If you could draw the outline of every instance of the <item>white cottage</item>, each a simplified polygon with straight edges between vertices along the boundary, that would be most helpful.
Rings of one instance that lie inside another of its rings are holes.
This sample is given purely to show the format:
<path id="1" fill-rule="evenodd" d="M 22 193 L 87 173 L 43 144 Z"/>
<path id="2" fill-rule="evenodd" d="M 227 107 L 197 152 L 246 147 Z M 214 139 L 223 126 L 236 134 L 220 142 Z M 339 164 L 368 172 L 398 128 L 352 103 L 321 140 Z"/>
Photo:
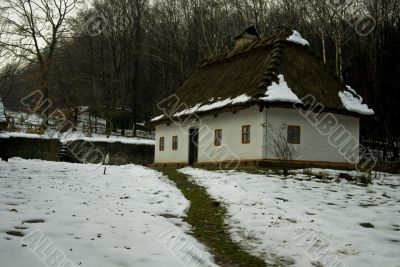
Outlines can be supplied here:
<path id="1" fill-rule="evenodd" d="M 291 162 L 306 166 L 350 167 L 358 162 L 360 153 L 359 140 L 360 116 L 373 115 L 373 110 L 368 107 L 354 90 L 344 84 L 334 75 L 332 70 L 309 52 L 308 43 L 298 32 L 286 30 L 260 40 L 254 28 L 249 28 L 242 34 L 235 38 L 236 44 L 234 48 L 206 60 L 199 69 L 178 89 L 176 93 L 158 104 L 162 113 L 150 122 L 156 129 L 155 166 L 163 166 L 170 164 L 181 166 L 188 165 L 222 164 L 226 167 L 233 167 L 239 164 L 274 165 Z"/>

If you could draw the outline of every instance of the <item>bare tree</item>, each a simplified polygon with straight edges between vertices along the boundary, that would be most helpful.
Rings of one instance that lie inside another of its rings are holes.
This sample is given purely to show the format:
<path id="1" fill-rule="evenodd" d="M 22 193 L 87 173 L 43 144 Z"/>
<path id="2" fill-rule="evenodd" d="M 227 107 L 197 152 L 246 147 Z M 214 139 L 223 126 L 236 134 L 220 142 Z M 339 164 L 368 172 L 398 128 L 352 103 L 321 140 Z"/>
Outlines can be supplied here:
<path id="1" fill-rule="evenodd" d="M 292 144 L 288 142 L 287 131 L 287 124 L 282 124 L 279 128 L 275 128 L 270 123 L 267 127 L 269 132 L 267 140 L 267 149 L 278 159 L 283 161 L 281 165 L 283 169 L 284 174 L 288 174 L 288 170 L 287 161 L 296 159 L 299 154 L 298 149 Z"/>
<path id="2" fill-rule="evenodd" d="M 136 129 L 139 93 L 140 64 L 142 59 L 143 45 L 145 36 L 144 35 L 144 21 L 148 7 L 149 1 L 147 0 L 136 0 L 134 1 L 123 1 L 124 5 L 122 6 L 125 11 L 124 16 L 127 18 L 126 25 L 128 29 L 134 29 L 128 31 L 127 46 L 125 47 L 125 51 L 127 60 L 126 65 L 126 80 L 125 78 L 126 86 L 131 96 L 131 102 L 132 114 L 131 114 L 133 129 L 133 136 L 136 137 L 137 133 L 137 129 Z"/>
<path id="3" fill-rule="evenodd" d="M 7 98 L 11 92 L 13 88 L 13 86 L 16 76 L 20 71 L 20 61 L 14 61 L 16 62 L 9 63 L 4 66 L 0 69 L 0 96 L 1 96 L 3 100 Z"/>
<path id="4" fill-rule="evenodd" d="M 20 72 L 20 60 L 16 59 L 15 61 L 10 55 L 10 53 L 7 53 L 7 47 L 2 43 L 0 43 L 0 56 L 1 60 L 0 65 L 0 102 L 4 101 L 8 97 L 12 90 L 16 75 Z M 0 40 L 7 38 L 4 33 L 6 25 L 0 21 Z M 7 119 L 5 108 L 1 108 L 2 112 L 0 115 Z M 2 105 L 4 103 L 0 103 Z"/>
<path id="5" fill-rule="evenodd" d="M 20 62 L 19 60 L 13 60 L 9 53 L 7 53 L 7 48 L 4 43 L 0 43 L 0 56 L 1 60 L 0 65 L 0 96 L 4 100 L 9 94 L 11 90 L 11 86 L 7 86 L 7 89 L 5 86 L 6 82 L 10 80 L 13 76 L 14 77 L 17 72 L 19 68 Z M 6 40 L 7 36 L 5 34 L 5 30 L 6 26 L 0 19 L 0 40 Z"/>
<path id="6" fill-rule="evenodd" d="M 268 125 L 269 131 L 272 134 L 268 136 L 268 148 L 273 155 L 278 159 L 283 160 L 293 160 L 298 156 L 299 152 L 295 147 L 294 145 L 288 142 L 287 136 L 286 131 L 287 133 L 287 126 L 288 125 L 284 124 L 277 129 L 272 126 L 273 125 Z"/>
<path id="7" fill-rule="evenodd" d="M 15 56 L 23 59 L 30 63 L 39 64 L 39 71 L 37 79 L 39 86 L 43 93 L 46 100 L 49 96 L 48 76 L 54 53 L 60 40 L 67 30 L 66 23 L 66 17 L 75 7 L 78 0 L 4 0 L 4 4 L 0 8 L 0 23 L 5 24 L 4 35 L 0 41 L 0 45 L 3 45 L 7 50 Z M 49 110 L 47 107 L 44 114 L 43 126 L 46 127 Z"/>

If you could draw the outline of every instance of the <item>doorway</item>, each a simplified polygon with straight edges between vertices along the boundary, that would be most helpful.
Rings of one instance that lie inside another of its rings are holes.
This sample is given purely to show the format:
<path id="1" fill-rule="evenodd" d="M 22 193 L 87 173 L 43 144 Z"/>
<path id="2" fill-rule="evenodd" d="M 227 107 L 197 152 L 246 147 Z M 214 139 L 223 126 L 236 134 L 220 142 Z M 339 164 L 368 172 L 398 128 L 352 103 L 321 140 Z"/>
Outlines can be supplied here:
<path id="1" fill-rule="evenodd" d="M 197 162 L 198 160 L 198 145 L 199 133 L 199 129 L 197 128 L 192 128 L 190 129 L 189 130 L 189 165 L 193 165 L 192 164 Z"/>

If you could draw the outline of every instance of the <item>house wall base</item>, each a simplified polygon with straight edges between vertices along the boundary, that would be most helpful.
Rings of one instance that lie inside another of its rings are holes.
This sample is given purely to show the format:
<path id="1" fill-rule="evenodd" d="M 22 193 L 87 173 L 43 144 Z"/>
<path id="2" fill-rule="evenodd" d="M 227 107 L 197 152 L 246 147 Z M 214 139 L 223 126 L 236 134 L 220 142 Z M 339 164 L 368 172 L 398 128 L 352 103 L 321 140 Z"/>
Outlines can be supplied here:
<path id="1" fill-rule="evenodd" d="M 181 168 L 189 166 L 189 164 L 187 163 L 151 163 L 153 164 L 149 164 L 146 166 L 153 168 Z"/>
<path id="2" fill-rule="evenodd" d="M 271 168 L 284 168 L 293 169 L 316 168 L 336 169 L 341 170 L 354 170 L 355 168 L 355 164 L 343 162 L 339 162 L 317 161 L 308 161 L 296 160 L 290 161 L 270 159 L 266 159 L 258 162 L 258 166 L 260 167 Z"/>
<path id="3" fill-rule="evenodd" d="M 355 165 L 353 164 L 341 162 L 310 161 L 306 161 L 296 160 L 290 161 L 270 159 L 262 159 L 260 160 L 242 160 L 239 162 L 234 163 L 232 162 L 199 162 L 192 165 L 193 167 L 202 168 L 234 169 L 238 167 L 258 167 L 276 169 L 280 169 L 284 168 L 291 169 L 316 168 L 325 168 L 343 170 L 355 170 Z M 150 167 L 161 168 L 180 168 L 185 167 L 189 165 L 188 163 L 154 163 L 149 165 Z"/>

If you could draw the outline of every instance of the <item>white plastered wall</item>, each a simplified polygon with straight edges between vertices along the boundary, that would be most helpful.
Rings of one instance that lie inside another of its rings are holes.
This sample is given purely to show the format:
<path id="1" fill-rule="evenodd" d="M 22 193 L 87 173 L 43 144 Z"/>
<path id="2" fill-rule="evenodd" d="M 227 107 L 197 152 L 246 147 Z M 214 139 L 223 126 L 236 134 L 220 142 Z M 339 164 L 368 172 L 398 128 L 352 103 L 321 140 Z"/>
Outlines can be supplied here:
<path id="1" fill-rule="evenodd" d="M 189 128 L 199 128 L 199 141 L 198 162 L 214 162 L 238 158 L 242 160 L 271 159 L 277 159 L 270 147 L 271 138 L 273 138 L 269 124 L 273 129 L 277 129 L 284 125 L 300 126 L 300 144 L 294 146 L 297 153 L 295 160 L 330 162 L 341 162 L 345 163 L 358 162 L 359 122 L 359 118 L 348 116 L 324 113 L 315 119 L 313 112 L 304 118 L 298 110 L 278 108 L 270 108 L 260 112 L 257 106 L 235 112 L 227 112 L 221 113 L 216 116 L 206 116 L 197 120 L 194 115 L 183 123 L 178 124 L 172 123 L 168 125 L 164 124 L 156 126 L 155 163 L 187 163 L 189 156 Z M 251 139 L 250 144 L 242 144 L 241 139 L 242 125 L 251 125 Z M 222 129 L 222 146 L 214 146 L 214 129 Z M 178 136 L 178 150 L 172 150 L 172 136 Z M 159 137 L 165 137 L 164 151 L 159 151 Z M 337 125 L 331 121 L 336 120 Z M 320 119 L 325 116 L 324 120 Z"/>
<path id="2" fill-rule="evenodd" d="M 318 116 L 314 113 L 310 113 L 306 116 L 301 115 L 300 111 L 293 109 L 271 108 L 266 110 L 267 116 L 267 122 L 273 129 L 277 129 L 283 125 L 289 125 L 300 126 L 301 131 L 300 136 L 300 144 L 293 145 L 297 153 L 295 160 L 354 163 L 358 162 L 359 156 L 359 118 L 329 113 L 324 113 Z M 271 146 L 271 140 L 275 135 L 271 132 L 270 127 L 267 127 L 266 146 L 266 158 L 273 159 L 277 158 L 272 151 Z"/>
<path id="3" fill-rule="evenodd" d="M 168 126 L 164 124 L 156 126 L 156 134 L 155 163 L 187 163 L 189 156 L 189 128 L 199 128 L 199 143 L 198 162 L 213 162 L 233 159 L 237 158 L 249 160 L 256 159 L 262 159 L 264 151 L 264 131 L 262 126 L 265 119 L 265 112 L 260 112 L 257 106 L 235 112 L 227 112 L 221 113 L 216 116 L 206 116 L 196 120 L 194 116 L 180 124 L 172 123 Z M 250 144 L 242 144 L 241 133 L 243 125 L 250 125 Z M 217 128 L 222 130 L 222 146 L 214 146 L 214 132 Z M 172 150 L 172 136 L 178 136 L 178 150 Z M 165 137 L 164 151 L 159 151 L 159 141 L 160 137 Z"/>

